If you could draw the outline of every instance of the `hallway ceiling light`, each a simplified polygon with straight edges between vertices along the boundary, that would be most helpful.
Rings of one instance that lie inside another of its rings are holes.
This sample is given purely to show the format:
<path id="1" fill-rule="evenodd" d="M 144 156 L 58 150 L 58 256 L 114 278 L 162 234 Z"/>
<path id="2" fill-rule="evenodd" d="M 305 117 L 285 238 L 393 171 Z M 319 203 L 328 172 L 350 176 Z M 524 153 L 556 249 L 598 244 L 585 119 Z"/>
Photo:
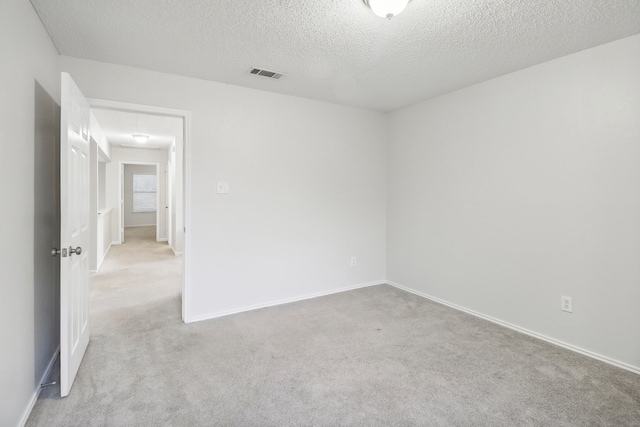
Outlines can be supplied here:
<path id="1" fill-rule="evenodd" d="M 145 143 L 148 141 L 149 137 L 148 135 L 138 134 L 133 134 L 132 136 L 134 140 L 138 143 Z"/>
<path id="2" fill-rule="evenodd" d="M 375 15 L 389 19 L 389 20 L 395 16 L 399 14 L 405 9 L 407 5 L 410 0 L 362 0 L 366 5 L 371 8 L 371 9 Z"/>

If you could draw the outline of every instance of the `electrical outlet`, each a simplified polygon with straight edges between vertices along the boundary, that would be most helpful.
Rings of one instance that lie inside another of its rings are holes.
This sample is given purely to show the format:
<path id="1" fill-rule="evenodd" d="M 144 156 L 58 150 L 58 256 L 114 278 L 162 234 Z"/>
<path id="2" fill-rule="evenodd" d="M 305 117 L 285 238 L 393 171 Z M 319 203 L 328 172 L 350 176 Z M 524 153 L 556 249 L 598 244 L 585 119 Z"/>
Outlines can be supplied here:
<path id="1" fill-rule="evenodd" d="M 356 257 L 351 257 L 350 266 L 353 267 L 357 266 L 357 261 Z"/>
<path id="2" fill-rule="evenodd" d="M 565 296 L 561 296 L 561 310 L 563 311 L 572 313 L 572 297 Z"/>
<path id="3" fill-rule="evenodd" d="M 229 194 L 229 183 L 227 182 L 218 181 L 217 184 L 217 193 L 220 194 Z"/>

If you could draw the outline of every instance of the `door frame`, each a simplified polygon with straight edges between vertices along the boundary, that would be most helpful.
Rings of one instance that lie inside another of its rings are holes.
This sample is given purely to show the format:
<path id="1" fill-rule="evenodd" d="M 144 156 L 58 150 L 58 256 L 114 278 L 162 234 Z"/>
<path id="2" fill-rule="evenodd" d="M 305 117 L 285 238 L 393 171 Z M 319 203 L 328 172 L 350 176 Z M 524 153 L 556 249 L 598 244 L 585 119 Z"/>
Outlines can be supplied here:
<path id="1" fill-rule="evenodd" d="M 167 241 L 170 247 L 173 247 L 174 243 L 172 237 L 173 231 L 171 222 L 173 208 L 171 203 L 172 201 L 172 197 L 173 189 L 170 183 L 171 178 L 169 175 L 170 166 L 169 168 L 169 161 L 168 159 L 165 165 L 165 213 L 166 222 L 165 220 Z"/>
<path id="2" fill-rule="evenodd" d="M 160 242 L 160 195 L 159 188 L 160 166 L 160 162 L 129 161 L 123 160 L 125 161 L 119 161 L 118 188 L 118 198 L 121 211 L 118 216 L 119 228 L 121 234 L 125 227 L 124 220 L 124 191 L 123 193 L 124 185 L 124 167 L 127 165 L 155 166 L 155 172 L 157 185 L 156 198 L 156 213 L 155 217 L 156 235 L 156 242 Z M 123 243 L 123 236 L 120 234 L 120 243 Z"/>
<path id="3" fill-rule="evenodd" d="M 190 236 L 191 206 L 191 135 L 190 129 L 191 115 L 190 111 L 116 101 L 92 98 L 87 98 L 91 108 L 109 109 L 133 113 L 139 113 L 183 118 L 183 140 L 182 149 L 183 153 L 182 175 L 183 180 L 182 191 L 182 224 L 183 228 L 182 279 L 182 319 L 184 323 L 189 323 L 193 320 L 190 311 L 190 300 L 191 270 L 190 266 L 191 240 Z"/>

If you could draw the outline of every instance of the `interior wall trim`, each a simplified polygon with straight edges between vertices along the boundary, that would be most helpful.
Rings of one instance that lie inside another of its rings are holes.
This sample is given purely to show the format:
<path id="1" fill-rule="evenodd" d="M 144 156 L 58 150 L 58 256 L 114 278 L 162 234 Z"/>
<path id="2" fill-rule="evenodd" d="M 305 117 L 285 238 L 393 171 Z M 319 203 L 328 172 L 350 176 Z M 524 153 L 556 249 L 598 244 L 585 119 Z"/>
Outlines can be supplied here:
<path id="1" fill-rule="evenodd" d="M 60 346 L 58 346 L 49 362 L 47 367 L 42 377 L 38 383 L 37 388 L 34 392 L 32 397 L 19 423 L 19 427 L 23 427 L 25 426 L 42 390 L 41 384 L 45 383 L 47 379 L 51 377 L 56 361 L 60 352 Z"/>
<path id="2" fill-rule="evenodd" d="M 401 285 L 391 281 L 386 281 L 386 283 L 401 290 L 408 292 L 435 302 L 488 321 L 513 330 L 558 346 L 589 357 L 626 370 L 634 373 L 640 375 L 640 368 L 599 354 L 567 343 L 547 336 L 521 327 L 466 308 L 412 289 Z"/>
<path id="3" fill-rule="evenodd" d="M 380 285 L 386 284 L 386 281 L 375 281 L 356 285 L 334 289 L 332 290 L 309 294 L 286 299 L 276 300 L 265 303 L 247 306 L 229 310 L 193 317 L 190 321 L 195 322 L 213 319 L 230 315 L 259 309 L 269 307 L 310 299 L 323 296 L 340 293 L 357 289 Z"/>

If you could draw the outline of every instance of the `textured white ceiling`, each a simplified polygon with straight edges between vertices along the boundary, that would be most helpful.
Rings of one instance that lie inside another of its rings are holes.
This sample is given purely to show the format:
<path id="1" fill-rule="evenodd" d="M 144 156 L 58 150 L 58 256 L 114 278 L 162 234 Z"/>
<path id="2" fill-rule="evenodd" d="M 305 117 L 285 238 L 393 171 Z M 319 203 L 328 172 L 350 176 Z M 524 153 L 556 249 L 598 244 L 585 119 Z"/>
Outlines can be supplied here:
<path id="1" fill-rule="evenodd" d="M 175 137 L 181 136 L 183 132 L 182 118 L 159 116 L 155 115 L 126 112 L 106 109 L 91 109 L 105 135 L 111 145 L 118 146 L 122 144 L 129 145 L 138 145 L 142 148 L 156 148 L 165 149 L 169 147 L 173 141 Z M 132 136 L 134 134 L 144 134 L 150 137 L 146 143 L 142 144 L 136 143 Z"/>
<path id="2" fill-rule="evenodd" d="M 58 49 L 65 55 L 177 74 L 343 104 L 388 111 L 530 66 L 640 32 L 640 0 L 412 0 L 404 12 L 390 21 L 376 16 L 359 0 L 65 0 L 31 0 Z M 277 80 L 247 74 L 253 66 L 286 73 L 284 78 Z"/>

